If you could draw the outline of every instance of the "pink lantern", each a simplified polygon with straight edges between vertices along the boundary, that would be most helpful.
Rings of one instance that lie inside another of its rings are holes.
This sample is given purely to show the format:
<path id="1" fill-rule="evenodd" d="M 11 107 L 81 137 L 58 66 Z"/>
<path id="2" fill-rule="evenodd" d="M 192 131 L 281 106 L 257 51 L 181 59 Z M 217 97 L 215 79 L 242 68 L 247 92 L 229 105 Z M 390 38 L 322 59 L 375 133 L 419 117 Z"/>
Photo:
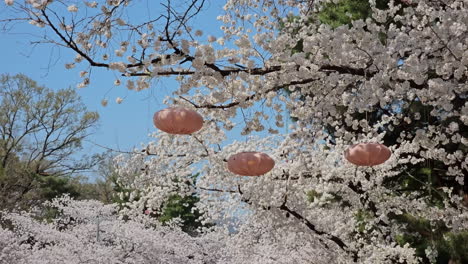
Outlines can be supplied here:
<path id="1" fill-rule="evenodd" d="M 242 152 L 231 156 L 228 160 L 228 170 L 236 174 L 243 176 L 259 176 L 267 173 L 273 168 L 275 164 L 274 160 L 270 158 L 267 154 L 258 152 Z"/>
<path id="2" fill-rule="evenodd" d="M 191 134 L 199 130 L 203 127 L 203 117 L 196 112 L 192 110 L 179 107 L 173 107 L 164 109 L 155 113 L 153 117 L 153 122 L 156 128 L 168 133 L 173 134 Z"/>
<path id="3" fill-rule="evenodd" d="M 358 166 L 372 166 L 379 165 L 383 163 L 390 158 L 391 154 L 390 150 L 384 145 L 376 143 L 360 143 L 352 146 L 345 151 L 345 158 L 350 162 Z"/>

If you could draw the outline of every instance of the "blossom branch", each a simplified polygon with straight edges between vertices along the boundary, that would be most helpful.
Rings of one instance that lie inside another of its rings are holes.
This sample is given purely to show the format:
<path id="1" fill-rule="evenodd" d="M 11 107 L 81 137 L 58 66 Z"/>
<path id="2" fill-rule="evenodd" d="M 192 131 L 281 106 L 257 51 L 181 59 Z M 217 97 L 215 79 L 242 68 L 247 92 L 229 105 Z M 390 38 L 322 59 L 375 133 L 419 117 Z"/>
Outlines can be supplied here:
<path id="1" fill-rule="evenodd" d="M 293 216 L 297 219 L 302 222 L 312 231 L 316 234 L 322 237 L 322 236 L 326 237 L 332 241 L 343 250 L 348 253 L 352 255 L 354 261 L 356 262 L 358 258 L 357 253 L 358 252 L 350 251 L 347 246 L 344 242 L 344 241 L 337 237 L 333 235 L 326 233 L 327 232 L 317 230 L 314 224 L 313 224 L 299 213 L 293 210 L 286 205 L 286 199 L 285 201 L 279 208 L 279 209 L 289 213 L 289 214 Z M 325 244 L 324 244 L 327 249 L 329 247 Z"/>

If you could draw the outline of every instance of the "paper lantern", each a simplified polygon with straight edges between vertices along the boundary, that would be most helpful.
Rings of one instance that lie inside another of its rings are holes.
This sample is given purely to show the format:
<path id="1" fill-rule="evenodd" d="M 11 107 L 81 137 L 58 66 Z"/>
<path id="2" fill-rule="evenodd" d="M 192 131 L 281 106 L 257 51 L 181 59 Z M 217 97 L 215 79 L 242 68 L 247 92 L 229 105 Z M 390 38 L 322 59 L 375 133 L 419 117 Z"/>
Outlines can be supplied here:
<path id="1" fill-rule="evenodd" d="M 155 127 L 165 132 L 172 134 L 191 134 L 201 129 L 203 125 L 203 117 L 196 112 L 192 110 L 178 107 L 173 107 L 159 111 L 154 114 L 153 120 Z"/>
<path id="2" fill-rule="evenodd" d="M 390 158 L 391 154 L 390 150 L 384 145 L 376 143 L 360 143 L 352 146 L 345 151 L 345 158 L 350 162 L 358 166 L 373 166 L 378 165 L 383 163 Z"/>
<path id="3" fill-rule="evenodd" d="M 270 158 L 267 154 L 258 152 L 242 152 L 231 156 L 228 160 L 228 170 L 236 174 L 243 176 L 259 176 L 267 173 L 273 168 L 275 164 L 274 160 Z"/>

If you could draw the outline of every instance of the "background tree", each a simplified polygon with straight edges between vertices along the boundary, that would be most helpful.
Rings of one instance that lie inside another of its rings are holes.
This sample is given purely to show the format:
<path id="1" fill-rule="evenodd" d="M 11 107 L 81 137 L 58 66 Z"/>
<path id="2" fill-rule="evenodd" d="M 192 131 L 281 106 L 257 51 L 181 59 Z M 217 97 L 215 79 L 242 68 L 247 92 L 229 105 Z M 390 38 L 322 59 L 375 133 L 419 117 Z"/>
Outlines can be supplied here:
<path id="1" fill-rule="evenodd" d="M 59 194 L 66 193 L 77 194 L 71 186 L 69 177 L 74 174 L 91 168 L 96 161 L 91 158 L 81 157 L 75 154 L 82 149 L 82 141 L 90 134 L 98 122 L 98 113 L 87 111 L 80 98 L 73 89 L 63 89 L 55 92 L 38 84 L 24 75 L 1 75 L 0 80 L 0 141 L 1 203 L 0 208 L 7 208 L 17 205 L 26 205 L 39 204 L 42 200 L 54 197 Z"/>

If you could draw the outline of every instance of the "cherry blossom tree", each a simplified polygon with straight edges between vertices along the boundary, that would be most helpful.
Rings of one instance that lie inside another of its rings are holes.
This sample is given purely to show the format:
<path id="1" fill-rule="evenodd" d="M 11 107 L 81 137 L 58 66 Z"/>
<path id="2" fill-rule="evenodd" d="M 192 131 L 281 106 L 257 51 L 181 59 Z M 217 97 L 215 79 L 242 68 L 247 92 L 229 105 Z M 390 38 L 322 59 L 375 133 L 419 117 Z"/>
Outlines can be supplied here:
<path id="1" fill-rule="evenodd" d="M 218 18 L 223 24 L 224 36 L 204 36 L 202 31 L 191 26 L 190 20 L 202 11 L 204 1 L 165 1 L 163 12 L 146 21 L 125 17 L 139 4 L 132 1 L 78 2 L 70 6 L 61 1 L 7 1 L 12 15 L 3 20 L 4 27 L 21 19 L 39 27 L 45 37 L 39 41 L 61 46 L 76 53 L 76 59 L 65 66 L 70 69 L 82 67 L 83 82 L 79 86 L 84 87 L 92 81 L 86 74 L 94 67 L 106 68 L 121 73 L 116 85 L 125 80 L 128 89 L 139 91 L 150 88 L 151 79 L 173 75 L 180 84 L 173 97 L 164 99 L 166 104 L 194 108 L 205 117 L 204 129 L 190 136 L 175 136 L 155 132 L 155 141 L 132 155 L 121 156 L 116 160 L 122 184 L 127 185 L 131 191 L 120 193 L 129 200 L 119 214 L 138 220 L 146 210 L 157 210 L 173 194 L 188 195 L 195 191 L 201 196 L 197 208 L 205 213 L 203 221 L 222 222 L 227 219 L 240 222 L 235 234 L 204 230 L 206 237 L 216 235 L 231 252 L 221 252 L 220 263 L 229 263 L 226 256 L 233 254 L 233 262 L 284 263 L 448 263 L 461 263 L 468 258 L 453 247 L 465 238 L 468 226 L 468 158 L 467 47 L 468 13 L 466 0 L 426 1 L 388 1 L 382 6 L 380 1 L 369 1 L 370 15 L 341 26 L 325 24 L 318 14 L 334 3 L 330 1 L 268 0 L 243 1 L 229 0 Z M 260 177 L 238 177 L 227 171 L 225 161 L 231 155 L 245 150 L 266 151 L 277 163 L 270 173 Z M 388 144 L 393 156 L 385 164 L 373 167 L 356 167 L 344 160 L 343 153 L 351 144 L 368 141 Z M 244 142 L 227 142 L 227 134 L 234 126 L 242 126 L 242 135 L 263 131 L 273 135 Z M 283 115 L 286 110 L 296 121 L 287 135 L 275 135 L 285 122 Z M 427 244 L 419 249 L 407 238 L 413 236 L 423 236 Z M 235 124 L 234 118 L 245 111 L 252 113 L 240 124 Z M 430 169 L 418 175 L 411 169 L 416 166 Z M 195 181 L 189 177 L 196 173 L 201 174 Z M 270 111 L 261 111 L 258 104 Z"/>
<path id="2" fill-rule="evenodd" d="M 165 227 L 158 227 L 150 226 L 143 221 L 124 221 L 119 219 L 114 205 L 104 205 L 97 201 L 74 201 L 68 197 L 64 197 L 45 204 L 56 211 L 57 215 L 51 222 L 41 221 L 41 216 L 39 212 L 24 212 L 10 213 L 2 217 L 4 221 L 10 223 L 11 229 L 0 229 L 1 242 L 0 251 L 0 259 L 5 263 L 156 263 L 211 263 L 220 257 L 217 253 L 222 251 L 218 248 L 223 244 L 218 244 L 208 238 L 198 239 L 192 238 L 183 232 Z"/>

